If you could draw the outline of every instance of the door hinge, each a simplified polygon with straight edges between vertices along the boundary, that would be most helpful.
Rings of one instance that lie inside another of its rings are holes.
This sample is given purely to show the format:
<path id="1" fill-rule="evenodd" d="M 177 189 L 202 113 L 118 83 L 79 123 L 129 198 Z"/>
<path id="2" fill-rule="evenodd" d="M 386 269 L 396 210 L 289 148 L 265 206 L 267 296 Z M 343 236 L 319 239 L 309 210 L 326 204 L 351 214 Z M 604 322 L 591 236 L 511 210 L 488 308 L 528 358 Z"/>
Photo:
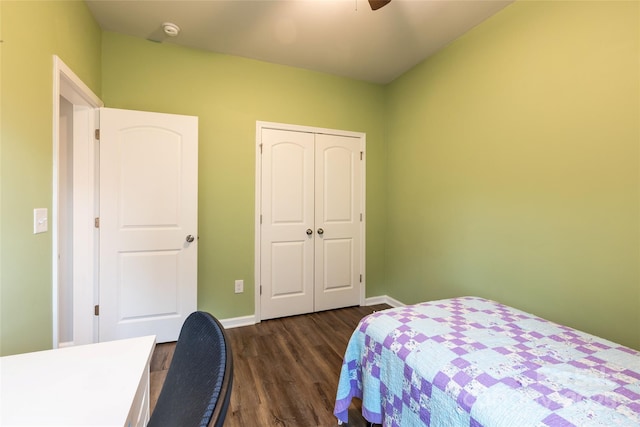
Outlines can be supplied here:
<path id="1" fill-rule="evenodd" d="M 262 287 L 260 284 L 259 291 L 260 295 L 262 295 Z"/>
<path id="2" fill-rule="evenodd" d="M 363 278 L 361 273 L 359 277 L 359 282 L 362 283 L 362 280 Z"/>
<path id="3" fill-rule="evenodd" d="M 363 215 L 364 214 L 360 213 L 360 222 L 364 221 L 363 220 Z"/>
<path id="4" fill-rule="evenodd" d="M 263 151 L 263 145 L 261 142 L 259 145 L 260 148 L 260 152 L 262 155 Z"/>
<path id="5" fill-rule="evenodd" d="M 260 224 L 262 224 L 262 213 L 260 216 Z"/>
<path id="6" fill-rule="evenodd" d="M 97 216 L 94 220 L 94 226 L 95 228 L 99 228 L 100 226 L 100 218 L 98 217 Z"/>
<path id="7" fill-rule="evenodd" d="M 95 316 L 99 316 L 99 305 L 95 305 L 94 308 L 94 314 Z"/>
<path id="8" fill-rule="evenodd" d="M 100 140 L 100 129 L 95 129 L 95 138 L 96 140 Z"/>
<path id="9" fill-rule="evenodd" d="M 360 154 L 360 160 L 363 160 L 363 151 L 361 151 Z"/>

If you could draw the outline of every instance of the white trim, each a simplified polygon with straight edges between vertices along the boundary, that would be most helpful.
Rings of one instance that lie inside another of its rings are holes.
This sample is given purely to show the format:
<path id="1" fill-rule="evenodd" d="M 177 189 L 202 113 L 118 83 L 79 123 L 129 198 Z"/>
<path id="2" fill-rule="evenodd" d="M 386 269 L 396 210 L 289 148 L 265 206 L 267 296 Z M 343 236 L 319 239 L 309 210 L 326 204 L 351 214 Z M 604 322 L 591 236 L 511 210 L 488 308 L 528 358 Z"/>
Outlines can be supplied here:
<path id="1" fill-rule="evenodd" d="M 58 89 L 58 95 L 62 95 L 74 105 L 82 105 L 90 107 L 97 108 L 104 106 L 102 101 L 58 56 L 54 55 L 54 92 Z"/>
<path id="2" fill-rule="evenodd" d="M 260 323 L 257 316 L 252 315 L 238 317 L 225 319 L 220 319 L 220 322 L 226 330 L 239 327 L 251 326 Z M 366 298 L 363 305 L 368 306 L 383 304 L 387 304 L 393 307 L 402 307 L 406 305 L 393 298 L 386 295 Z"/>
<path id="3" fill-rule="evenodd" d="M 256 131 L 264 129 L 269 129 L 293 131 L 304 132 L 318 134 L 323 134 L 343 136 L 358 138 L 363 138 L 366 134 L 362 132 L 358 132 L 316 127 L 310 126 L 299 125 L 262 121 L 256 121 Z"/>
<path id="4" fill-rule="evenodd" d="M 254 268 L 254 306 L 256 323 L 261 322 L 260 303 L 260 272 L 261 258 L 260 231 L 261 227 L 260 218 L 262 209 L 261 202 L 261 135 L 263 129 L 271 129 L 343 136 L 361 139 L 361 150 L 364 154 L 361 173 L 362 177 L 361 188 L 362 200 L 361 243 L 361 262 L 362 280 L 360 288 L 360 305 L 365 305 L 366 287 L 366 267 L 365 263 L 366 255 L 366 197 L 366 134 L 362 132 L 357 132 L 316 127 L 263 121 L 256 121 L 256 134 L 255 203 L 254 242 L 255 263 Z"/>
<path id="5" fill-rule="evenodd" d="M 363 305 L 369 306 L 383 304 L 387 304 L 393 307 L 404 307 L 405 304 L 387 295 L 382 295 L 384 296 L 379 296 L 366 298 L 365 304 Z"/>
<path id="6" fill-rule="evenodd" d="M 254 236 L 254 312 L 255 322 L 259 323 L 261 318 L 260 303 L 260 288 L 261 284 L 260 280 L 261 262 L 260 238 L 261 222 L 261 213 L 262 209 L 261 204 L 261 133 L 264 122 L 257 121 L 255 134 L 256 142 L 255 151 L 256 155 L 255 162 L 255 184 L 254 188 L 255 194 Z"/>
<path id="7" fill-rule="evenodd" d="M 244 316 L 240 317 L 219 320 L 225 329 L 256 325 L 256 316 Z"/>
<path id="8" fill-rule="evenodd" d="M 65 346 L 70 343 L 59 343 L 59 314 L 58 299 L 59 295 L 58 270 L 58 259 L 59 237 L 58 223 L 59 219 L 59 167 L 60 145 L 59 137 L 60 127 L 60 114 L 59 101 L 61 96 L 71 102 L 74 106 L 74 120 L 76 111 L 86 111 L 103 106 L 103 102 L 77 76 L 58 56 L 53 55 L 53 100 L 52 141 L 53 145 L 52 210 L 51 216 L 52 246 L 52 337 L 53 347 Z M 93 269 L 94 243 L 93 239 L 94 233 L 87 232 L 83 242 L 78 242 L 74 235 L 74 246 L 81 243 L 82 248 L 74 248 L 74 275 L 76 266 Z M 83 329 L 82 333 L 86 334 L 89 329 L 93 337 L 93 317 L 90 313 L 81 321 L 75 317 L 79 312 L 76 308 L 76 299 L 85 300 L 90 297 L 93 302 L 93 281 L 82 288 L 74 286 L 74 342 L 78 341 L 76 326 L 90 324 Z M 94 114 L 83 114 L 85 122 L 80 126 L 86 129 L 94 126 Z M 94 162 L 88 161 L 86 173 L 89 178 L 94 176 Z M 84 144 L 92 138 L 88 135 L 84 135 Z M 89 153 L 91 160 L 95 154 L 90 146 Z M 74 226 L 83 219 L 74 217 Z M 81 294 L 75 295 L 77 287 Z M 88 277 L 94 277 L 91 270 Z M 93 193 L 94 188 L 88 190 Z M 76 143 L 74 134 L 74 146 Z"/>
<path id="9" fill-rule="evenodd" d="M 96 154 L 99 150 L 94 139 L 94 132 L 97 127 L 95 109 L 80 105 L 74 105 L 73 128 L 73 244 L 74 251 L 73 258 L 73 343 L 78 344 L 87 344 L 98 341 L 94 329 L 97 319 L 93 316 L 92 308 L 97 297 L 96 292 L 96 282 L 94 272 L 98 271 L 97 253 L 99 230 L 93 226 L 92 220 L 97 214 L 96 205 L 98 181 L 96 177 Z"/>
<path id="10" fill-rule="evenodd" d="M 367 219 L 366 212 L 366 133 L 360 133 L 362 159 L 361 172 L 361 211 L 362 219 L 360 225 L 361 229 L 361 242 L 362 248 L 360 254 L 361 255 L 360 264 L 362 278 L 360 290 L 360 305 L 365 305 L 366 297 L 366 223 Z"/>

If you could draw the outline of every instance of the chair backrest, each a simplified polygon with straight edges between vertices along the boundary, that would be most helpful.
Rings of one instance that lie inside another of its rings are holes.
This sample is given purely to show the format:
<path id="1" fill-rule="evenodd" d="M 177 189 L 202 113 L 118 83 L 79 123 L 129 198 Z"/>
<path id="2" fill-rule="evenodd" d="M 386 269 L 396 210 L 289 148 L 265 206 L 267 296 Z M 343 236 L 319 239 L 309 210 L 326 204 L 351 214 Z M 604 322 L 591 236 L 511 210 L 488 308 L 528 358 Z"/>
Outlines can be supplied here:
<path id="1" fill-rule="evenodd" d="M 156 405 L 147 427 L 204 427 L 209 426 L 222 427 L 229 404 L 233 379 L 233 366 L 231 350 L 224 328 L 211 314 L 197 311 L 188 316 L 182 327 L 170 366 Z"/>

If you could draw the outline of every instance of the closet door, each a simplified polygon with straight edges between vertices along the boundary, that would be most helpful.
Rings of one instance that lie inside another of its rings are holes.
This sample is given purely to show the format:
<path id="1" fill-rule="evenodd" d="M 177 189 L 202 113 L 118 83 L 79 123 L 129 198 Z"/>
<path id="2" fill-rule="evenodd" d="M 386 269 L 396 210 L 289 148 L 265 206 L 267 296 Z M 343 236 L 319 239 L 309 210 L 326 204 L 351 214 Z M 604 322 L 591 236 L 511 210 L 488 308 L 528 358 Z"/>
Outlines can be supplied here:
<path id="1" fill-rule="evenodd" d="M 315 140 L 315 251 L 314 310 L 318 311 L 359 304 L 360 278 L 361 216 L 361 177 L 360 138 L 321 134 L 317 134 Z"/>
<path id="2" fill-rule="evenodd" d="M 314 231 L 314 135 L 310 133 L 265 129 L 262 132 L 262 173 L 261 204 L 262 208 L 260 257 L 261 317 L 265 319 L 313 312 Z"/>
<path id="3" fill-rule="evenodd" d="M 311 132 L 264 128 L 261 132 L 262 152 L 261 156 L 260 203 L 261 207 L 259 268 L 260 302 L 260 319 L 267 319 L 356 305 L 360 303 L 362 252 L 362 179 L 361 138 Z"/>

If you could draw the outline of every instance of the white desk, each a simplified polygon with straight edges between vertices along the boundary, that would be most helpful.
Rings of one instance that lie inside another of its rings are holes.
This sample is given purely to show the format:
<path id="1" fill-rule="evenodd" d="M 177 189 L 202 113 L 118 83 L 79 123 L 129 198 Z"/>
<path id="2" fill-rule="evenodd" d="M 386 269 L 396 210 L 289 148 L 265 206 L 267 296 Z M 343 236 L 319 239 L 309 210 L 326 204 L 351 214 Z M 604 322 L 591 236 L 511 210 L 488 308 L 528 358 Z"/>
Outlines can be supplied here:
<path id="1" fill-rule="evenodd" d="M 0 426 L 103 426 L 116 427 L 145 426 L 149 418 L 149 364 L 155 344 L 155 336 L 142 337 L 10 356 L 0 358 Z"/>

